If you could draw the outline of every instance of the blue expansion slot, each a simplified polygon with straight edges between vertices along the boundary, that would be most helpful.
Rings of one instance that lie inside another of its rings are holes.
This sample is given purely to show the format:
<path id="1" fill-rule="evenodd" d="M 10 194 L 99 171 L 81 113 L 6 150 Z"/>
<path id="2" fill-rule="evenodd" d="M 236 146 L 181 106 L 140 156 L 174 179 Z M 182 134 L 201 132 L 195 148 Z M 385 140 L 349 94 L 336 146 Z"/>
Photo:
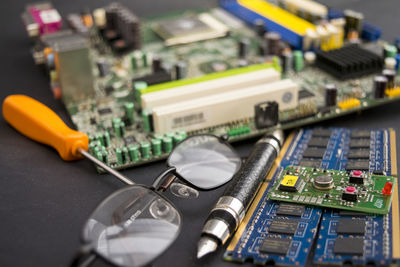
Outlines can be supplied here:
<path id="1" fill-rule="evenodd" d="M 271 264 L 278 266 L 309 266 L 312 260 L 317 264 L 324 264 L 328 265 L 345 263 L 364 264 L 375 262 L 376 265 L 388 265 L 392 262 L 394 242 L 392 236 L 397 235 L 397 241 L 400 237 L 398 231 L 393 231 L 392 226 L 394 218 L 391 211 L 387 216 L 363 216 L 366 225 L 363 237 L 365 241 L 363 248 L 362 256 L 334 254 L 334 247 L 337 236 L 336 229 L 339 218 L 353 218 L 351 214 L 341 214 L 337 211 L 327 209 L 323 210 L 317 207 L 305 206 L 301 215 L 277 214 L 280 206 L 280 202 L 269 200 L 267 196 L 275 178 L 279 177 L 285 166 L 301 164 L 330 169 L 345 169 L 352 159 L 348 161 L 349 147 L 352 137 L 352 131 L 344 128 L 330 128 L 328 129 L 302 129 L 290 135 L 266 182 L 262 186 L 247 214 L 228 247 L 224 256 L 224 260 L 240 262 L 251 262 L 262 265 Z M 395 147 L 390 145 L 394 137 L 394 132 L 390 130 L 375 130 L 370 132 L 369 166 L 371 171 L 376 170 L 385 170 L 388 175 L 392 174 L 391 163 L 391 153 L 395 153 Z M 273 221 L 278 219 L 298 220 L 297 229 L 290 234 L 271 232 Z M 321 158 L 308 158 L 303 155 L 306 150 L 310 149 L 312 139 L 327 140 L 325 151 Z M 286 253 L 274 251 L 277 247 Z M 398 209 L 398 204 L 393 204 L 393 208 Z M 285 241 L 277 244 L 276 239 Z M 395 224 L 399 227 L 398 216 Z M 290 243 L 284 251 L 286 242 Z M 400 253 L 397 245 L 396 252 Z M 273 245 L 266 245 L 267 241 Z M 397 196 L 393 201 L 398 201 Z"/>

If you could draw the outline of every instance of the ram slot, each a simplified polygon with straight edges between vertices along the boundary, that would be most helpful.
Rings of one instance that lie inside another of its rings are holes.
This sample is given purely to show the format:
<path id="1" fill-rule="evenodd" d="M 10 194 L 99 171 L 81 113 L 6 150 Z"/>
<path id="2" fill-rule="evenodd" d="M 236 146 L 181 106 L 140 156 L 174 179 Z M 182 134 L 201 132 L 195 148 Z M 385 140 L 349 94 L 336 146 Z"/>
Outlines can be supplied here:
<path id="1" fill-rule="evenodd" d="M 142 108 L 151 111 L 153 108 L 165 105 L 193 99 L 240 89 L 247 87 L 259 85 L 280 80 L 280 73 L 274 69 L 270 68 L 232 76 L 225 77 L 218 79 L 177 87 L 170 89 L 146 94 L 141 96 Z"/>
<path id="2" fill-rule="evenodd" d="M 163 134 L 171 131 L 182 130 L 189 131 L 198 130 L 254 117 L 254 105 L 266 101 L 276 101 L 279 105 L 280 110 L 284 110 L 296 108 L 298 104 L 298 93 L 299 89 L 298 85 L 288 79 L 271 83 L 249 87 L 242 89 L 209 96 L 159 107 L 153 109 L 153 120 L 155 133 Z"/>

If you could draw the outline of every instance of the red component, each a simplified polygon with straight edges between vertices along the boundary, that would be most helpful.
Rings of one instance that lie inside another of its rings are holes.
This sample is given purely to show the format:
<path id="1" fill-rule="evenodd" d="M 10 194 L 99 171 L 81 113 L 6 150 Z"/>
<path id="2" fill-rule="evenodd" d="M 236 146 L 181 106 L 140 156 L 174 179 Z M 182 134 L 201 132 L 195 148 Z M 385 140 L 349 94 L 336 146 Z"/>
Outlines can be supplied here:
<path id="1" fill-rule="evenodd" d="M 352 193 L 356 191 L 356 188 L 351 186 L 350 186 L 346 188 L 346 192 Z"/>
<path id="2" fill-rule="evenodd" d="M 353 171 L 353 175 L 358 176 L 359 176 L 363 173 L 362 172 L 358 170 L 354 170 L 356 171 Z"/>
<path id="3" fill-rule="evenodd" d="M 388 181 L 385 184 L 384 188 L 382 190 L 382 194 L 387 195 L 392 195 L 392 189 L 393 185 L 392 182 Z"/>

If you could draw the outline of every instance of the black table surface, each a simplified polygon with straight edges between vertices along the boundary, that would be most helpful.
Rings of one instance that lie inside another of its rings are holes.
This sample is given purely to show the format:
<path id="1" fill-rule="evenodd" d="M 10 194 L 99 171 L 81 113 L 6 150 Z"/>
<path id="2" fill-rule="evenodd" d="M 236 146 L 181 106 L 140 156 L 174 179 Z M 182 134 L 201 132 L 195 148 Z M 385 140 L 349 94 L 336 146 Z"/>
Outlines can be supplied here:
<path id="1" fill-rule="evenodd" d="M 34 142 L 19 134 L 7 124 L 2 116 L 0 117 L 0 266 L 67 266 L 80 246 L 80 233 L 86 220 L 93 210 L 104 198 L 124 185 L 108 174 L 100 175 L 96 173 L 92 164 L 85 160 L 65 163 L 52 148 Z M 63 118 L 69 126 L 73 126 L 61 102 L 53 99 L 46 77 L 34 64 L 29 51 L 31 44 L 25 32 L 20 16 L 28 0 L 9 1 L 3 0 L 0 4 L 1 41 L 0 46 L 0 100 L 11 94 L 25 94 L 33 97 L 47 105 Z M 154 266 L 235 266 L 222 260 L 224 248 L 200 260 L 195 257 L 198 238 L 204 221 L 210 209 L 221 194 L 224 187 L 213 191 L 201 192 L 199 199 L 189 200 L 178 199 L 167 192 L 166 196 L 173 201 L 181 212 L 183 217 L 183 225 L 181 233 L 176 242 L 160 257 L 154 262 Z M 399 23 L 400 3 L 395 0 L 376 1 L 372 0 L 326 0 L 322 2 L 331 6 L 342 9 L 350 8 L 364 13 L 366 20 L 382 28 L 384 39 L 392 42 L 399 32 Z M 336 126 L 358 128 L 378 128 L 389 127 L 399 131 L 400 127 L 400 114 L 399 103 L 392 104 L 318 124 L 324 126 Z M 217 0 L 164 0 L 128 1 L 120 1 L 140 16 L 151 16 L 171 11 L 217 6 Z M 160 162 L 127 170 L 122 172 L 138 183 L 149 184 L 155 176 L 165 168 L 165 163 Z M 94 9 L 105 5 L 109 2 L 105 0 L 54 0 L 53 3 L 62 15 L 78 11 L 84 6 Z M 242 156 L 246 156 L 256 140 L 250 140 L 233 145 Z M 110 266 L 101 260 L 96 260 L 93 266 Z"/>

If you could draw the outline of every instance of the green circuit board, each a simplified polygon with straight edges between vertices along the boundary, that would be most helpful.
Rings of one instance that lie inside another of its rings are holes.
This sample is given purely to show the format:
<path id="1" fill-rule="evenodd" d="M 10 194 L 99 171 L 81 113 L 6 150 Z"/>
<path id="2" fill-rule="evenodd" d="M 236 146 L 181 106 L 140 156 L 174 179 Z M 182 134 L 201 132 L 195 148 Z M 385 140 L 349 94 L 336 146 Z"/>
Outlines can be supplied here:
<path id="1" fill-rule="evenodd" d="M 287 202 L 299 203 L 330 208 L 349 210 L 363 212 L 373 214 L 387 214 L 390 208 L 392 199 L 392 189 L 396 182 L 396 177 L 377 175 L 356 170 L 351 172 L 334 170 L 318 169 L 319 168 L 288 166 L 275 181 L 273 187 L 269 193 L 269 198 L 275 200 Z"/>
<path id="2" fill-rule="evenodd" d="M 223 74 L 233 70 L 239 72 L 254 65 L 263 64 L 264 68 L 271 68 L 281 71 L 281 60 L 276 56 L 260 55 L 260 48 L 265 41 L 251 27 L 221 8 L 218 7 L 210 10 L 192 10 L 148 18 L 141 18 L 141 48 L 122 53 L 115 53 L 97 27 L 92 27 L 86 35 L 89 45 L 89 55 L 92 60 L 93 88 L 94 92 L 92 97 L 81 100 L 63 99 L 72 121 L 78 130 L 88 134 L 90 141 L 90 152 L 115 169 L 122 169 L 166 158 L 175 145 L 188 136 L 201 133 L 211 133 L 219 136 L 228 135 L 231 142 L 259 136 L 276 128 L 288 129 L 330 119 L 400 99 L 400 89 L 383 98 L 374 98 L 373 93 L 373 79 L 375 74 L 366 75 L 344 81 L 337 79 L 313 64 L 304 63 L 304 68 L 296 71 L 292 69 L 282 74 L 282 78 L 293 80 L 300 88 L 298 104 L 296 108 L 279 111 L 279 122 L 274 126 L 263 128 L 257 127 L 253 116 L 195 130 L 186 130 L 184 126 L 170 132 L 156 134 L 151 126 L 152 120 L 151 114 L 146 114 L 141 108 L 140 96 L 137 91 L 141 78 L 150 75 L 154 72 L 151 62 L 156 57 L 162 59 L 164 68 L 174 79 L 173 65 L 184 60 L 186 66 L 186 74 L 182 81 L 189 81 L 194 78 L 200 78 L 215 73 Z M 229 33 L 222 37 L 177 45 L 167 45 L 155 30 L 157 26 L 172 20 L 194 17 L 205 14 L 225 25 Z M 328 83 L 336 83 L 338 105 L 324 109 L 325 103 L 324 86 Z M 380 40 L 374 42 L 360 44 L 368 50 L 380 50 L 387 43 Z M 238 43 L 242 40 L 249 40 L 245 61 L 238 54 Z M 105 73 L 100 73 L 97 64 L 100 60 L 109 70 Z M 260 102 L 266 101 L 260 98 Z"/>

